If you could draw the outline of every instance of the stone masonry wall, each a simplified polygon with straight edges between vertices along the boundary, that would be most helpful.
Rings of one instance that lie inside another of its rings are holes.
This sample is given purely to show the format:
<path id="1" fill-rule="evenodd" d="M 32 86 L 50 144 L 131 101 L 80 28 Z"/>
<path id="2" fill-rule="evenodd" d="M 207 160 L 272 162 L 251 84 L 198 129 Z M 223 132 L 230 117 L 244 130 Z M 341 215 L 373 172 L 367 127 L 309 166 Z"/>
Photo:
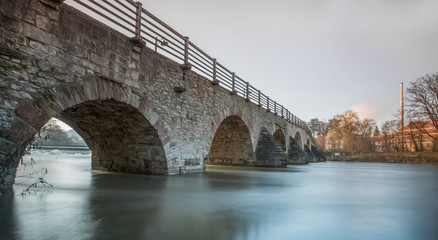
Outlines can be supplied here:
<path id="1" fill-rule="evenodd" d="M 286 166 L 286 153 L 269 132 L 265 129 L 263 129 L 260 134 L 257 142 L 256 153 L 255 152 L 256 157 L 255 166 L 262 166 L 279 167 Z"/>
<path id="2" fill-rule="evenodd" d="M 216 131 L 212 144 L 209 155 L 205 162 L 206 164 L 219 165 L 228 165 L 249 166 L 252 164 L 254 157 L 253 148 L 248 129 L 243 121 L 237 116 L 230 116 L 224 120 Z"/>
<path id="3" fill-rule="evenodd" d="M 309 163 L 316 162 L 319 160 L 313 155 L 308 146 L 309 145 L 304 145 L 303 149 L 307 156 L 308 161 Z"/>
<path id="4" fill-rule="evenodd" d="M 285 151 L 286 151 L 286 140 L 282 129 L 278 129 L 274 132 L 273 136 L 278 145 Z"/>
<path id="5" fill-rule="evenodd" d="M 305 164 L 309 163 L 309 157 L 299 145 L 295 139 L 291 137 L 290 139 L 289 150 L 288 148 L 287 163 L 289 164 Z"/>
<path id="6" fill-rule="evenodd" d="M 39 129 L 52 117 L 56 116 L 67 122 L 84 137 L 93 151 L 93 167 L 132 172 L 167 174 L 180 174 L 204 171 L 204 159 L 208 158 L 216 131 L 224 120 L 231 116 L 239 118 L 248 130 L 245 142 L 243 152 L 256 152 L 256 147 L 263 148 L 258 142 L 263 128 L 272 134 L 279 128 L 283 129 L 286 140 L 300 131 L 303 141 L 308 139 L 305 131 L 258 106 L 230 93 L 219 86 L 212 85 L 210 81 L 192 71 L 184 71 L 179 64 L 158 54 L 76 10 L 62 3 L 58 5 L 47 0 L 0 0 L 0 187 L 10 187 L 14 180 L 15 168 L 27 145 Z M 119 151 L 109 151 L 118 144 L 130 144 L 124 155 Z M 72 111 L 84 109 L 82 117 L 75 117 Z M 242 161 L 255 161 L 247 153 Z M 111 134 L 102 134 L 109 129 L 114 129 Z M 107 140 L 107 147 L 98 147 Z M 110 112 L 107 106 L 113 106 L 115 110 Z M 103 123 L 103 127 L 97 127 L 96 122 Z M 183 92 L 174 89 L 186 88 Z M 52 6 L 43 3 L 51 2 Z"/>

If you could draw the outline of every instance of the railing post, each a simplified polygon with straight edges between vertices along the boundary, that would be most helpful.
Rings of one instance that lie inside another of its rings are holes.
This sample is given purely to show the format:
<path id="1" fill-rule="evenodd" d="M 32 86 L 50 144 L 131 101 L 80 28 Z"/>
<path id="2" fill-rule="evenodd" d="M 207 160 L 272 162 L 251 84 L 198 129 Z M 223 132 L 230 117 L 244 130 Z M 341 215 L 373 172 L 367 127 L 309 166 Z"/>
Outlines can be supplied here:
<path id="1" fill-rule="evenodd" d="M 275 100 L 274 103 L 274 114 L 277 115 L 277 104 Z"/>
<path id="2" fill-rule="evenodd" d="M 190 70 L 192 66 L 191 65 L 188 61 L 189 61 L 188 57 L 189 47 L 189 37 L 185 36 L 184 38 L 183 36 L 184 42 L 184 63 L 180 66 L 185 70 Z"/>
<path id="3" fill-rule="evenodd" d="M 246 96 L 245 101 L 249 102 L 250 101 L 249 96 L 249 82 L 246 82 L 246 95 L 245 93 Z"/>
<path id="4" fill-rule="evenodd" d="M 235 74 L 236 73 L 232 72 L 232 89 L 231 93 L 230 91 L 231 95 L 236 95 L 237 93 L 237 91 L 235 89 Z"/>
<path id="5" fill-rule="evenodd" d="M 141 22 L 142 4 L 139 2 L 135 2 L 131 1 L 134 6 L 135 6 L 136 10 L 135 32 L 135 36 L 129 39 L 136 47 L 143 48 L 146 44 L 146 42 L 141 39 Z"/>
<path id="6" fill-rule="evenodd" d="M 212 61 L 213 59 L 213 79 L 212 84 L 215 85 L 219 85 L 219 82 L 216 78 L 216 67 L 217 59 L 213 58 Z"/>
<path id="7" fill-rule="evenodd" d="M 184 64 L 188 64 L 188 49 L 189 37 L 185 36 L 184 39 L 185 43 L 184 48 Z"/>
<path id="8" fill-rule="evenodd" d="M 270 105 L 269 107 L 270 103 L 269 105 L 270 100 L 268 96 L 267 97 L 267 112 L 271 111 L 270 110 Z"/>
<path id="9" fill-rule="evenodd" d="M 157 52 L 158 42 L 158 37 L 155 37 L 155 52 Z"/>
<path id="10" fill-rule="evenodd" d="M 281 116 L 283 119 L 284 115 L 284 107 L 282 104 L 281 109 Z"/>
<path id="11" fill-rule="evenodd" d="M 141 20 L 142 4 L 140 2 L 136 2 L 136 26 L 135 37 L 139 39 L 141 38 Z"/>
<path id="12" fill-rule="evenodd" d="M 261 107 L 262 106 L 261 103 L 261 92 L 262 91 L 258 90 L 258 106 Z"/>

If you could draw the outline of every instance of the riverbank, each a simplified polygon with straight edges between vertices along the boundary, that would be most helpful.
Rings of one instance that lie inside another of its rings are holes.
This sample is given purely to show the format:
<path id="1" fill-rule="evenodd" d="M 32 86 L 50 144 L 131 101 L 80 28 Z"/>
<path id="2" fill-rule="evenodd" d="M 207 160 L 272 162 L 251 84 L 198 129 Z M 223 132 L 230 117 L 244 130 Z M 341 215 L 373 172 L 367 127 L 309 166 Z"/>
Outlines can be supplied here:
<path id="1" fill-rule="evenodd" d="M 335 159 L 331 159 L 329 158 L 326 160 L 331 161 L 355 162 L 366 162 L 389 163 L 398 163 L 421 164 L 438 164 L 438 152 L 419 152 L 421 153 L 415 152 L 417 153 L 379 153 L 365 154 L 345 156 L 341 158 Z"/>

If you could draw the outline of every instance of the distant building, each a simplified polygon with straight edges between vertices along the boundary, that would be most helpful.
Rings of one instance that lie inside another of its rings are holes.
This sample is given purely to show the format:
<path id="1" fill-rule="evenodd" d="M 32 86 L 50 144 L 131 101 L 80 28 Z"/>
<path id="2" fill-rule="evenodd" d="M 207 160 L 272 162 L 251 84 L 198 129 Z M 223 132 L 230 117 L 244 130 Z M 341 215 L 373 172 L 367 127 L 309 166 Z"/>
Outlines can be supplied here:
<path id="1" fill-rule="evenodd" d="M 385 144 L 384 137 L 380 135 L 378 136 L 372 136 L 371 138 L 371 142 L 374 146 L 374 151 L 377 152 L 384 152 L 385 150 Z"/>
<path id="2" fill-rule="evenodd" d="M 438 132 L 430 120 L 429 122 L 411 122 L 407 125 L 403 127 L 403 131 L 401 133 L 400 131 L 394 134 L 386 136 L 372 136 L 372 142 L 375 147 L 376 152 L 406 151 L 415 152 L 422 151 L 429 152 L 433 152 L 438 151 Z M 403 132 L 403 138 L 401 137 Z"/>
<path id="3" fill-rule="evenodd" d="M 438 139 L 438 132 L 431 121 L 426 122 L 411 122 L 403 128 L 404 142 L 404 146 L 406 151 L 427 151 L 429 152 L 434 151 L 438 151 L 438 143 L 436 139 Z M 398 137 L 400 138 L 402 134 L 398 133 Z"/>

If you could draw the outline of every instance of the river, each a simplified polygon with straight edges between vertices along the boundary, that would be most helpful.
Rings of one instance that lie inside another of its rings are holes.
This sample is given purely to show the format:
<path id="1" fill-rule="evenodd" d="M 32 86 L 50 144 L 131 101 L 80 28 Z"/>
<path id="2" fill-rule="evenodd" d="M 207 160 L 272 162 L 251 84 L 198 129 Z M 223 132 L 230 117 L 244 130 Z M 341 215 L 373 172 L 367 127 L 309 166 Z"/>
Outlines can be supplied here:
<path id="1" fill-rule="evenodd" d="M 433 165 L 328 162 L 288 167 L 284 169 L 241 168 L 227 167 L 208 167 L 207 172 L 182 176 L 152 176 L 111 173 L 92 170 L 90 166 L 90 152 L 75 152 L 68 150 L 48 150 L 36 152 L 26 158 L 27 163 L 32 157 L 37 164 L 18 169 L 19 176 L 43 166 L 49 169 L 45 179 L 54 186 L 50 189 L 23 197 L 16 195 L 33 182 L 27 178 L 17 177 L 13 197 L 2 197 L 0 212 L 0 239 L 194 239 L 210 240 L 279 239 L 434 239 L 438 239 L 438 167 Z"/>

